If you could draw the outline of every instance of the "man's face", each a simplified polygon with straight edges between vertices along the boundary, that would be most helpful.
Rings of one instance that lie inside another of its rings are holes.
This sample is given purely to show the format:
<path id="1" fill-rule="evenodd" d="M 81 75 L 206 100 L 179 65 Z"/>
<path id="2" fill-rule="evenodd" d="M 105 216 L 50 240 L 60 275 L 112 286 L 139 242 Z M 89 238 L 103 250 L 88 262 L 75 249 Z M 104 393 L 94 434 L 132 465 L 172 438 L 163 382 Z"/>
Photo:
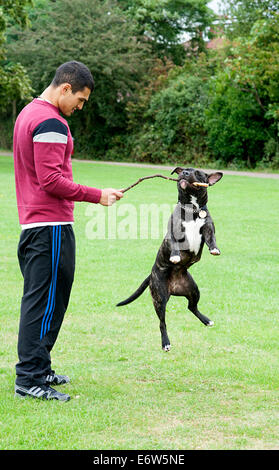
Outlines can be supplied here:
<path id="1" fill-rule="evenodd" d="M 61 94 L 59 98 L 58 105 L 60 111 L 66 116 L 71 116 L 75 110 L 82 110 L 84 103 L 88 101 L 91 91 L 90 89 L 86 87 L 82 90 L 75 93 L 72 92 L 72 88 L 70 84 L 62 84 L 61 87 Z"/>

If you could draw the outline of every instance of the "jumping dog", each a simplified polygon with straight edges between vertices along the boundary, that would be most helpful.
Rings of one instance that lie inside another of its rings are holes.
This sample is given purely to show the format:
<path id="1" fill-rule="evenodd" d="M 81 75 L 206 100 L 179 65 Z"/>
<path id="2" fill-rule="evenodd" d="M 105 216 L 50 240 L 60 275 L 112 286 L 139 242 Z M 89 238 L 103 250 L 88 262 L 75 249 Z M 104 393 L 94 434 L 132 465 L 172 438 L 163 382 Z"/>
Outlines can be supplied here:
<path id="1" fill-rule="evenodd" d="M 201 257 L 204 243 L 208 246 L 210 253 L 215 256 L 221 254 L 216 244 L 214 224 L 207 207 L 208 196 L 207 187 L 216 184 L 222 177 L 224 173 L 216 172 L 208 175 L 203 171 L 191 168 L 176 167 L 171 173 L 178 173 L 178 202 L 169 220 L 167 233 L 158 251 L 156 259 L 150 274 L 130 297 L 116 305 L 123 306 L 137 299 L 145 290 L 149 286 L 155 310 L 159 318 L 162 343 L 162 348 L 166 351 L 170 351 L 170 343 L 167 332 L 165 319 L 166 305 L 171 295 L 187 297 L 188 303 L 188 309 L 206 326 L 213 326 L 213 322 L 198 310 L 198 305 L 200 293 L 197 285 L 188 271 L 191 266 L 199 261 Z"/>

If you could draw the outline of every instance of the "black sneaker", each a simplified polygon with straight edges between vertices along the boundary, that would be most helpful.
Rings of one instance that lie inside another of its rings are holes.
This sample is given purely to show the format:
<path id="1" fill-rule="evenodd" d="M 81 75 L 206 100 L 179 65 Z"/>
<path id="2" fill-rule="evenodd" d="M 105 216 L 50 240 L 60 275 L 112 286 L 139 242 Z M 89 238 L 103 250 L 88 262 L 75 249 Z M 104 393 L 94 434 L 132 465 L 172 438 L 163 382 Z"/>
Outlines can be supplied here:
<path id="1" fill-rule="evenodd" d="M 52 374 L 47 375 L 46 380 L 46 385 L 62 385 L 70 382 L 70 378 L 68 376 L 64 375 L 59 375 L 54 373 Z"/>
<path id="2" fill-rule="evenodd" d="M 34 398 L 38 398 L 42 399 L 51 400 L 53 399 L 61 401 L 67 401 L 71 400 L 69 395 L 58 392 L 54 389 L 49 386 L 45 385 L 34 386 L 27 388 L 29 387 L 18 386 L 20 385 L 15 385 L 15 396 L 23 398 L 24 397 L 29 396 Z"/>

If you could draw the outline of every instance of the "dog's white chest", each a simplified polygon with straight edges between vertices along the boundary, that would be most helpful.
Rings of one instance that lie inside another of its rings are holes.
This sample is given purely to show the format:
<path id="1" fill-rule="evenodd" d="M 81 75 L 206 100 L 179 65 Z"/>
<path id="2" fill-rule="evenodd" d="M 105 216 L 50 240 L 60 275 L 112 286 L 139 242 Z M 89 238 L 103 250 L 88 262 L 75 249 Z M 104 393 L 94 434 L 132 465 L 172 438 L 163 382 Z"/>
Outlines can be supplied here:
<path id="1" fill-rule="evenodd" d="M 193 252 L 197 255 L 201 246 L 202 236 L 200 232 L 200 228 L 204 225 L 205 221 L 205 220 L 198 217 L 197 216 L 196 220 L 185 221 L 181 222 L 185 229 L 185 232 L 189 246 L 189 250 Z"/>

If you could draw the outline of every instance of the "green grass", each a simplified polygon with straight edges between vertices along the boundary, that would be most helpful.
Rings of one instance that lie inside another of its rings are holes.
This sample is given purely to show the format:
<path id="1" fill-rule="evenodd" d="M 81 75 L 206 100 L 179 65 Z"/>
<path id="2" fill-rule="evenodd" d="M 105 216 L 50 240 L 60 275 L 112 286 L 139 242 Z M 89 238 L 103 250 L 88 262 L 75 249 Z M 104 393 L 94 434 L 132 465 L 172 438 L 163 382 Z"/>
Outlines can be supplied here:
<path id="1" fill-rule="evenodd" d="M 184 298 L 172 297 L 167 306 L 167 325 L 172 348 L 169 353 L 162 353 L 158 320 L 153 308 L 148 290 L 135 303 L 116 309 L 115 304 L 133 292 L 150 271 L 162 239 L 86 239 L 89 203 L 75 203 L 75 230 L 77 246 L 77 260 L 75 280 L 68 310 L 52 355 L 53 366 L 58 373 L 68 373 L 72 382 L 62 388 L 73 397 L 69 403 L 45 402 L 31 399 L 21 400 L 14 397 L 15 364 L 17 360 L 17 337 L 20 303 L 23 285 L 16 254 L 20 229 L 17 216 L 12 158 L 0 156 L 1 246 L 0 270 L 1 282 L 0 403 L 1 449 L 275 449 L 279 449 L 278 300 L 279 257 L 278 248 L 279 219 L 278 214 L 279 193 L 277 180 L 225 175 L 222 181 L 209 190 L 209 207 L 215 222 L 218 245 L 222 253 L 221 257 L 212 257 L 206 248 L 200 262 L 190 270 L 201 290 L 200 310 L 215 322 L 214 328 L 206 328 L 188 311 Z M 124 187 L 153 172 L 145 168 L 121 167 L 73 161 L 74 181 L 99 187 Z M 175 183 L 159 179 L 144 182 L 125 194 L 116 207 L 129 203 L 137 207 L 145 203 L 174 204 L 177 198 Z"/>

